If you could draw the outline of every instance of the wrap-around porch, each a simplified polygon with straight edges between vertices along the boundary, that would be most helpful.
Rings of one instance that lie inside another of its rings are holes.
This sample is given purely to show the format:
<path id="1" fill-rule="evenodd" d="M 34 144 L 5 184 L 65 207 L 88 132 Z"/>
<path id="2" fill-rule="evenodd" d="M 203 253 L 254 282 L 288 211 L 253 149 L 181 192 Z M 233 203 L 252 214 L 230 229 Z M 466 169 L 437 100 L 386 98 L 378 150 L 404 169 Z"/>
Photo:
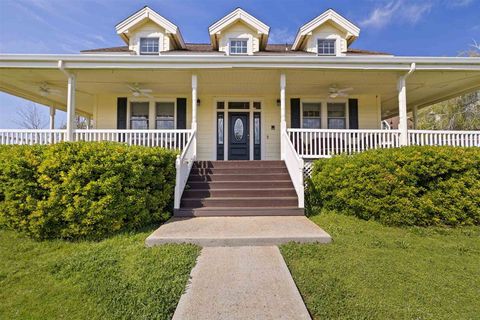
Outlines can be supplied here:
<path id="1" fill-rule="evenodd" d="M 471 67 L 454 66 L 446 70 L 432 71 L 431 67 L 411 63 L 359 69 L 355 66 L 312 68 L 249 69 L 248 65 L 243 68 L 185 69 L 134 69 L 103 69 L 93 70 L 70 67 L 60 60 L 56 70 L 11 68 L 4 71 L 0 83 L 0 90 L 50 106 L 50 130 L 0 129 L 0 144 L 47 144 L 65 141 L 112 141 L 135 145 L 169 148 L 179 150 L 177 161 L 177 181 L 175 193 L 175 208 L 179 208 L 181 198 L 194 160 L 228 160 L 233 158 L 230 142 L 239 137 L 246 142 L 246 160 L 284 160 L 298 196 L 298 206 L 303 208 L 303 173 L 305 161 L 345 153 L 350 154 L 372 149 L 419 145 L 480 146 L 480 131 L 443 131 L 408 129 L 408 113 L 416 124 L 417 109 L 479 88 L 480 76 L 476 70 L 470 71 Z M 58 96 L 36 94 L 35 87 L 39 81 L 61 91 Z M 66 129 L 54 129 L 55 109 L 67 111 Z M 381 120 L 397 115 L 400 121 L 398 130 L 382 129 Z M 86 116 L 92 124 L 89 129 L 75 129 L 75 114 Z M 132 109 L 142 103 L 146 108 L 143 128 L 134 122 L 140 117 Z M 174 106 L 172 114 L 158 114 L 159 102 L 170 102 Z M 349 95 L 335 95 L 331 88 L 349 88 Z M 118 97 L 122 97 L 126 115 L 119 118 Z M 229 115 L 244 116 L 244 122 L 238 125 Z M 171 97 L 181 97 L 185 113 L 180 117 L 180 100 Z M 159 128 L 158 122 L 168 123 L 169 129 Z M 128 83 L 142 88 L 135 92 Z M 143 96 L 144 87 L 148 93 Z"/>

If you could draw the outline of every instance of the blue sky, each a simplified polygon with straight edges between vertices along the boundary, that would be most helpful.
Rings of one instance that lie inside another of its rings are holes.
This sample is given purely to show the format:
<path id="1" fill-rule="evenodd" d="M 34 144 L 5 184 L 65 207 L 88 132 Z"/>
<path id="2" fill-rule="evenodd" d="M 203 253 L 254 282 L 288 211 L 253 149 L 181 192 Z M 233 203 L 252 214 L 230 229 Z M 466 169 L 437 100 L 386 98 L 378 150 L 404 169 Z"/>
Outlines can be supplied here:
<path id="1" fill-rule="evenodd" d="M 209 42 L 208 26 L 235 8 L 241 7 L 261 20 L 271 27 L 270 43 L 292 42 L 298 28 L 303 24 L 329 8 L 333 8 L 360 27 L 361 31 L 360 37 L 351 47 L 356 48 L 382 51 L 405 56 L 455 56 L 467 49 L 475 40 L 480 43 L 480 0 L 296 0 L 287 1 L 277 0 L 247 0 L 243 1 L 223 0 L 164 0 L 148 1 L 126 0 L 104 0 L 100 1 L 80 0 L 0 0 L 0 53 L 76 53 L 84 49 L 125 45 L 116 34 L 113 26 L 146 4 L 180 27 L 183 36 L 186 42 Z M 32 103 L 0 92 L 0 128 L 14 128 L 19 126 L 14 122 L 18 108 L 28 108 Z M 49 116 L 46 108 L 42 108 L 45 119 Z M 64 116 L 60 114 L 58 123 L 63 122 Z"/>

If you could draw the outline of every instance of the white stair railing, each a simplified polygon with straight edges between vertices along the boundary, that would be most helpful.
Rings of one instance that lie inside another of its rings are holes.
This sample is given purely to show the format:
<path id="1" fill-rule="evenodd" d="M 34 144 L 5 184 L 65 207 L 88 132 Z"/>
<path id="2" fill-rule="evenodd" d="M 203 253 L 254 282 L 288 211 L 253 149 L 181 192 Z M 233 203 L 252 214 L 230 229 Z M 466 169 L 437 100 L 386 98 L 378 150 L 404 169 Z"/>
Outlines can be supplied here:
<path id="1" fill-rule="evenodd" d="M 470 147 L 480 147 L 480 131 L 451 131 L 429 130 L 408 130 L 408 135 L 409 145 L 432 146 L 447 146 Z"/>
<path id="2" fill-rule="evenodd" d="M 174 209 L 179 209 L 182 195 L 186 185 L 191 169 L 196 158 L 196 131 L 193 131 L 182 153 L 177 157 L 176 162 L 176 182 L 174 196 Z"/>
<path id="3" fill-rule="evenodd" d="M 284 150 L 284 161 L 286 165 L 291 179 L 297 194 L 298 200 L 298 208 L 304 208 L 304 177 L 303 173 L 304 167 L 304 161 L 298 154 L 290 140 L 287 132 L 283 131 L 281 139 L 283 140 Z"/>

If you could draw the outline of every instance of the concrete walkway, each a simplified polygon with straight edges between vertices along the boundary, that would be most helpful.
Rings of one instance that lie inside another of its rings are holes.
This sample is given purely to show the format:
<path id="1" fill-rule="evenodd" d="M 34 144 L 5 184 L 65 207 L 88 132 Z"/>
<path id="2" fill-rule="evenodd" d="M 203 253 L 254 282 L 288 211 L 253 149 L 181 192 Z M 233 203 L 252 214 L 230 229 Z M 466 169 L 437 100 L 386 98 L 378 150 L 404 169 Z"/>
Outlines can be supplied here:
<path id="1" fill-rule="evenodd" d="M 291 241 L 329 243 L 332 237 L 304 216 L 251 216 L 247 217 L 212 217 L 174 218 L 159 228 L 146 239 L 146 245 L 151 246 L 169 243 L 192 243 L 204 247 L 192 271 L 190 282 L 177 307 L 173 319 L 178 320 L 226 319 L 230 320 L 259 319 L 292 319 L 297 320 L 310 319 L 309 314 L 279 250 L 276 246 Z"/>
<path id="2" fill-rule="evenodd" d="M 278 248 L 274 246 L 253 247 L 212 247 L 204 248 L 191 274 L 191 282 L 182 296 L 173 317 L 174 320 L 184 320 L 205 319 L 214 320 L 227 319 L 231 320 L 242 319 L 290 319 L 294 320 L 311 319 L 295 284 L 282 257 Z"/>
<path id="3" fill-rule="evenodd" d="M 173 218 L 152 233 L 146 240 L 146 245 L 151 246 L 168 243 L 191 243 L 199 245 L 203 247 L 214 246 L 267 246 L 278 245 L 293 241 L 303 243 L 315 242 L 324 243 L 328 243 L 332 241 L 330 235 L 304 216 L 250 216 L 248 217 L 206 217 L 184 218 Z"/>

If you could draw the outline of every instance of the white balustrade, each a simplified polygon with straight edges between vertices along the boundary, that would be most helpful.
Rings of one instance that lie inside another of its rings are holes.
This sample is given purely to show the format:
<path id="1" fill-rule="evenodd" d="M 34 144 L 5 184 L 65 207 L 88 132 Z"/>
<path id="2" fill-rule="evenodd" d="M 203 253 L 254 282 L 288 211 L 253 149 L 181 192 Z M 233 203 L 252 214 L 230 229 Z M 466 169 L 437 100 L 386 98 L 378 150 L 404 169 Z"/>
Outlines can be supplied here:
<path id="1" fill-rule="evenodd" d="M 408 135 L 410 145 L 431 146 L 446 146 L 469 147 L 480 147 L 480 131 L 450 131 L 428 130 L 409 130 Z"/>
<path id="2" fill-rule="evenodd" d="M 0 129 L 0 145 L 9 145 L 16 144 L 23 145 L 46 144 L 56 143 L 60 142 L 65 141 L 66 135 L 66 130 L 54 129 L 47 130 L 25 129 Z"/>
<path id="3" fill-rule="evenodd" d="M 302 158 L 320 158 L 331 157 L 332 155 L 345 153 L 349 154 L 356 153 L 371 149 L 388 148 L 400 147 L 400 130 L 352 130 L 318 129 L 287 129 L 288 137 L 295 149 Z"/>

